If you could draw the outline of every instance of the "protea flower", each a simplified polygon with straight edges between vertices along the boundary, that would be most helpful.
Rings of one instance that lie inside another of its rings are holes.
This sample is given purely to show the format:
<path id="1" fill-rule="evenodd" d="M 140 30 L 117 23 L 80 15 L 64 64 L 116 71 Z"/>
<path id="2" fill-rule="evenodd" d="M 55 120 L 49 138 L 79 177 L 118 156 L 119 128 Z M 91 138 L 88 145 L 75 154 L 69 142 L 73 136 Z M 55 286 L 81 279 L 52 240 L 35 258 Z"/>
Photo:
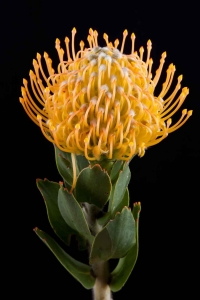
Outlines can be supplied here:
<path id="1" fill-rule="evenodd" d="M 23 79 L 22 96 L 20 101 L 29 117 L 40 127 L 45 137 L 62 151 L 83 155 L 89 160 L 99 160 L 103 157 L 120 160 L 129 160 L 133 155 L 137 154 L 142 157 L 145 153 L 145 149 L 160 142 L 170 133 L 182 126 L 191 115 L 192 111 L 183 110 L 180 120 L 171 127 L 171 116 L 179 109 L 189 92 L 188 88 L 183 88 L 181 93 L 177 94 L 181 87 L 182 74 L 178 77 L 176 88 L 169 93 L 176 67 L 171 63 L 167 70 L 166 79 L 159 94 L 155 96 L 154 92 L 162 71 L 166 56 L 166 51 L 162 54 L 159 66 L 154 77 L 151 72 L 153 61 L 150 57 L 152 45 L 151 41 L 147 41 L 147 54 L 144 60 L 144 47 L 139 48 L 139 54 L 134 50 L 135 35 L 131 34 L 132 46 L 131 53 L 127 55 L 123 53 L 125 41 L 128 34 L 127 29 L 123 33 L 122 46 L 118 49 L 119 41 L 109 42 L 107 34 L 103 34 L 106 42 L 106 47 L 99 47 L 97 38 L 98 33 L 90 28 L 88 38 L 89 48 L 84 48 L 84 42 L 80 41 L 80 49 L 76 54 L 74 40 L 76 32 L 75 27 L 72 31 L 72 42 L 71 57 L 69 46 L 69 38 L 65 37 L 66 53 L 60 46 L 60 41 L 56 38 L 56 47 L 60 61 L 56 73 L 52 67 L 52 61 L 46 52 L 44 54 L 48 75 L 46 76 L 42 66 L 41 55 L 37 53 L 37 61 L 33 59 L 34 73 L 31 69 L 30 74 L 31 86 L 35 99 L 32 98 L 27 81 Z"/>

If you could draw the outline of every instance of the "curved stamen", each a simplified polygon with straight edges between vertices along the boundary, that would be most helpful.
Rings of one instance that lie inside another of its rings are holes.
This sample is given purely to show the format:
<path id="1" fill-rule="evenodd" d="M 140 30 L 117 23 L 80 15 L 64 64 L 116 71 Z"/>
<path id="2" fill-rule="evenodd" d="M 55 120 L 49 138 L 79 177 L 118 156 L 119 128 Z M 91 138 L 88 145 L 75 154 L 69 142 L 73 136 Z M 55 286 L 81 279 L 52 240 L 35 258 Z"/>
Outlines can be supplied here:
<path id="1" fill-rule="evenodd" d="M 128 31 L 126 30 L 124 30 L 123 34 L 123 38 L 120 52 L 123 53 L 124 49 L 125 41 L 128 34 Z"/>

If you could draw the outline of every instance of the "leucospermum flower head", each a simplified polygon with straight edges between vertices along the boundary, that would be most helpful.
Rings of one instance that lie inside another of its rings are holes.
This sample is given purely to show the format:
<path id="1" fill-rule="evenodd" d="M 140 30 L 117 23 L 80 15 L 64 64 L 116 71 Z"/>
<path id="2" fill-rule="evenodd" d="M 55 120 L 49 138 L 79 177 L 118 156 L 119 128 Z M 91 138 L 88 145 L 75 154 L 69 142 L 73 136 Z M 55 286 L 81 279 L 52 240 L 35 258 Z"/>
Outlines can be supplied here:
<path id="1" fill-rule="evenodd" d="M 135 35 L 131 34 L 132 46 L 131 53 L 127 55 L 123 53 L 125 41 L 128 34 L 127 30 L 124 31 L 122 43 L 119 48 L 119 41 L 109 42 L 108 36 L 104 34 L 106 46 L 102 48 L 98 45 L 98 31 L 89 30 L 88 41 L 89 47 L 85 48 L 84 42 L 80 41 L 80 49 L 76 54 L 74 40 L 76 32 L 75 27 L 72 31 L 71 52 L 69 37 L 65 38 L 66 51 L 60 47 L 60 41 L 56 38 L 56 47 L 60 61 L 56 73 L 52 67 L 52 61 L 45 51 L 44 58 L 46 64 L 47 76 L 42 68 L 41 55 L 37 53 L 37 60 L 33 60 L 34 71 L 30 71 L 31 92 L 27 80 L 23 79 L 22 95 L 21 102 L 26 112 L 33 122 L 40 126 L 42 132 L 47 139 L 63 151 L 83 155 L 89 160 L 99 160 L 103 158 L 122 160 L 129 160 L 133 155 L 137 154 L 142 157 L 148 147 L 156 144 L 163 140 L 170 133 L 182 126 L 191 115 L 192 111 L 183 110 L 182 115 L 178 122 L 171 126 L 171 118 L 181 106 L 189 92 L 185 86 L 180 93 L 182 76 L 179 76 L 174 90 L 170 91 L 176 67 L 171 63 L 167 70 L 165 82 L 163 83 L 161 92 L 156 96 L 154 92 L 162 71 L 166 56 L 165 52 L 161 55 L 160 64 L 154 76 L 151 73 L 153 61 L 150 56 L 152 45 L 150 39 L 147 43 L 147 52 L 144 56 L 144 47 L 140 48 L 138 54 L 134 48 Z"/>

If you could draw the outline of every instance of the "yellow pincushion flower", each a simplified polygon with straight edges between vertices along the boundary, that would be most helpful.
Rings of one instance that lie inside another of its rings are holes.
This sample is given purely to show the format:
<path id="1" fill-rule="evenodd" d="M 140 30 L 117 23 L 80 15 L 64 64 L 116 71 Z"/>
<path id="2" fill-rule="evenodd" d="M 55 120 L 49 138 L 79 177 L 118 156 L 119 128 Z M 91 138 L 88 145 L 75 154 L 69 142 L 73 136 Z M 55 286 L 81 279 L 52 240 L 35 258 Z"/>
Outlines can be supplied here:
<path id="1" fill-rule="evenodd" d="M 147 41 L 147 53 L 145 61 L 143 58 L 144 48 L 140 47 L 138 55 L 134 50 L 135 35 L 131 34 L 132 46 L 131 54 L 127 55 L 123 54 L 125 40 L 128 34 L 127 30 L 124 31 L 121 49 L 117 49 L 120 41 L 115 40 L 114 45 L 108 40 L 108 36 L 104 34 L 106 46 L 102 48 L 98 46 L 98 33 L 90 28 L 88 38 L 89 48 L 84 48 L 84 42 L 80 41 L 80 50 L 75 54 L 74 39 L 77 30 L 73 28 L 72 33 L 72 58 L 69 49 L 69 38 L 65 39 L 67 59 L 64 58 L 65 51 L 60 46 L 60 41 L 56 38 L 56 47 L 60 61 L 56 74 L 52 67 L 52 62 L 47 53 L 43 53 L 49 75 L 47 77 L 43 70 L 40 54 L 37 54 L 37 61 L 33 60 L 34 72 L 30 70 L 30 77 L 32 92 L 28 89 L 28 82 L 23 79 L 22 96 L 20 101 L 29 117 L 40 127 L 45 137 L 63 151 L 83 155 L 89 160 L 100 160 L 103 156 L 109 159 L 128 160 L 135 154 L 143 156 L 146 148 L 160 142 L 170 133 L 181 127 L 192 114 L 192 111 L 183 110 L 180 120 L 171 127 L 171 116 L 179 109 L 189 92 L 188 88 L 183 88 L 177 97 L 181 84 L 182 76 L 179 76 L 175 89 L 169 93 L 175 71 L 175 67 L 172 63 L 167 70 L 166 79 L 159 94 L 155 96 L 154 91 L 160 77 L 167 53 L 162 54 L 159 66 L 154 77 L 151 73 L 153 61 L 150 57 L 151 49 L 151 41 Z M 31 93 L 35 96 L 35 100 L 33 100 Z"/>

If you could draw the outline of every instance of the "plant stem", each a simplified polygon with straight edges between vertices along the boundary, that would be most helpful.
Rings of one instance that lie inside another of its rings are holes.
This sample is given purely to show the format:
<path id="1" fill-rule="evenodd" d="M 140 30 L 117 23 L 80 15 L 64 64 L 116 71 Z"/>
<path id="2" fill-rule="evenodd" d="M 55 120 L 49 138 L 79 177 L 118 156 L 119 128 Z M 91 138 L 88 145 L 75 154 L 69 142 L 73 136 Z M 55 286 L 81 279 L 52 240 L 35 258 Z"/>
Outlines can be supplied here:
<path id="1" fill-rule="evenodd" d="M 94 274 L 96 275 L 96 279 L 95 284 L 93 288 L 93 292 L 94 300 L 112 300 L 110 288 L 108 284 L 109 279 L 109 275 L 108 262 L 106 261 L 102 261 L 97 263 L 92 266 L 93 268 Z"/>
<path id="2" fill-rule="evenodd" d="M 108 284 L 110 277 L 108 265 L 108 261 L 101 261 L 92 265 L 92 267 L 94 274 L 96 278 L 95 284 L 93 288 L 93 294 L 94 300 L 112 300 L 112 298 L 110 288 Z M 86 219 L 92 234 L 95 236 L 97 234 L 102 230 L 102 226 L 98 225 L 97 218 L 100 211 L 101 210 L 94 205 L 88 203 L 84 203 L 84 211 Z"/>

